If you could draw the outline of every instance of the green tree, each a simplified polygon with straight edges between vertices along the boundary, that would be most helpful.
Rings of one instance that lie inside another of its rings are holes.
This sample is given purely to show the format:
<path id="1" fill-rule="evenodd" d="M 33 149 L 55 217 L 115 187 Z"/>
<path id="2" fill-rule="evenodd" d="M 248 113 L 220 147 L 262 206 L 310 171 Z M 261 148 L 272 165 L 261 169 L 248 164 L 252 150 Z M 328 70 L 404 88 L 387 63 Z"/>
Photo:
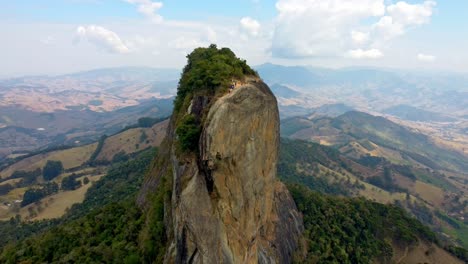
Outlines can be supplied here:
<path id="1" fill-rule="evenodd" d="M 13 189 L 14 189 L 12 185 L 11 187 L 11 184 L 2 184 L 4 185 L 0 185 L 0 195 L 4 195 L 8 193 Z"/>
<path id="2" fill-rule="evenodd" d="M 90 181 L 88 177 L 84 177 L 83 182 L 84 185 L 87 185 Z"/>
<path id="3" fill-rule="evenodd" d="M 63 179 L 61 183 L 61 189 L 64 190 L 74 190 L 80 187 L 81 187 L 81 182 L 76 180 L 77 176 L 76 174 L 72 174 L 72 175 L 63 178 Z"/>
<path id="4" fill-rule="evenodd" d="M 23 179 L 17 184 L 17 187 L 21 187 L 28 186 L 36 182 L 38 175 L 39 177 L 42 173 L 41 169 L 39 168 L 35 169 L 37 170 L 31 171 L 15 171 L 10 177 L 10 178 L 15 179 L 19 178 Z"/>
<path id="5" fill-rule="evenodd" d="M 26 191 L 23 196 L 23 201 L 22 199 L 21 206 L 23 207 L 27 205 L 38 201 L 47 196 L 58 192 L 58 184 L 54 182 L 49 182 L 38 188 L 31 188 L 27 190 Z"/>
<path id="6" fill-rule="evenodd" d="M 63 172 L 63 166 L 61 161 L 58 161 L 48 160 L 46 164 L 43 169 L 43 174 L 44 180 L 48 181 L 53 179 L 58 176 Z"/>
<path id="7" fill-rule="evenodd" d="M 112 163 L 123 162 L 127 161 L 128 159 L 129 161 L 129 154 L 128 156 L 124 150 L 121 151 L 115 154 L 113 158 L 112 159 Z"/>

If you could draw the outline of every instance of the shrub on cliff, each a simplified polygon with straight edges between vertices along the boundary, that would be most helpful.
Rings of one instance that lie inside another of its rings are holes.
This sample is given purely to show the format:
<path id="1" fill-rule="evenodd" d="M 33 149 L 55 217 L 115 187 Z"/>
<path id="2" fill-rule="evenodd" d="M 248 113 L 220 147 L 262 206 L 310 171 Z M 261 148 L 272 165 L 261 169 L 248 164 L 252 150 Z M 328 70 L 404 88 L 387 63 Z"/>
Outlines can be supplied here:
<path id="1" fill-rule="evenodd" d="M 179 82 L 177 94 L 174 105 L 175 111 L 178 111 L 182 105 L 186 96 L 198 91 L 207 92 L 213 95 L 217 88 L 228 87 L 232 78 L 240 79 L 247 75 L 252 75 L 257 76 L 257 73 L 247 65 L 246 61 L 239 58 L 228 48 L 224 48 L 218 49 L 216 45 L 212 44 L 207 48 L 197 48 L 187 56 L 188 61 L 183 70 L 182 76 Z"/>
<path id="2" fill-rule="evenodd" d="M 193 115 L 186 115 L 181 121 L 176 130 L 179 142 L 180 147 L 182 151 L 196 151 L 198 147 L 198 143 L 201 131 L 201 129 L 198 123 Z"/>

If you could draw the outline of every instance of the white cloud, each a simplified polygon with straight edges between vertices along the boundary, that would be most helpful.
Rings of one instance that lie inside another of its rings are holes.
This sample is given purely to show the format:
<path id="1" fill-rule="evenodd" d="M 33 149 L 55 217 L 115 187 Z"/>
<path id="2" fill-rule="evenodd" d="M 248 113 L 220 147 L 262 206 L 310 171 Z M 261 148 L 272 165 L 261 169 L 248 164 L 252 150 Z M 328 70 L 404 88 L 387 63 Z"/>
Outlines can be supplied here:
<path id="1" fill-rule="evenodd" d="M 212 28 L 210 27 L 206 27 L 205 31 L 205 35 L 204 37 L 208 42 L 213 43 L 217 42 L 217 35 L 216 31 Z"/>
<path id="2" fill-rule="evenodd" d="M 116 33 L 105 28 L 100 26 L 92 25 L 87 26 L 79 26 L 76 31 L 76 34 L 79 40 L 85 39 L 97 46 L 99 48 L 107 51 L 111 53 L 127 53 L 131 50 L 127 47 Z"/>
<path id="3" fill-rule="evenodd" d="M 380 50 L 376 49 L 362 50 L 364 49 L 354 49 L 356 50 L 351 50 L 347 52 L 348 57 L 355 59 L 378 59 L 383 57 L 384 56 L 382 52 Z"/>
<path id="4" fill-rule="evenodd" d="M 417 55 L 417 59 L 424 62 L 432 62 L 436 60 L 436 57 L 432 55 L 422 54 L 421 53 Z"/>
<path id="5" fill-rule="evenodd" d="M 256 37 L 260 34 L 260 30 L 261 26 L 259 22 L 256 20 L 252 18 L 248 17 L 243 17 L 240 21 L 240 23 L 241 31 L 249 36 Z"/>
<path id="6" fill-rule="evenodd" d="M 373 34 L 375 40 L 376 38 L 376 41 L 385 41 L 400 35 L 404 34 L 405 29 L 403 25 L 398 23 L 395 23 L 392 17 L 388 16 L 384 16 L 376 23 L 372 26 Z"/>
<path id="7" fill-rule="evenodd" d="M 429 23 L 433 13 L 433 9 L 437 4 L 433 1 L 426 1 L 421 4 L 411 4 L 401 1 L 386 7 L 387 13 L 373 26 L 374 34 L 380 37 L 384 40 L 388 40 L 397 36 L 404 34 L 409 27 L 421 25 Z"/>
<path id="8" fill-rule="evenodd" d="M 348 49 L 352 38 L 344 39 L 343 36 L 348 36 L 351 31 L 359 25 L 359 21 L 371 17 L 376 17 L 384 15 L 385 9 L 384 0 L 352 0 L 348 1 L 330 0 L 278 0 L 276 7 L 279 13 L 276 22 L 272 46 L 272 55 L 278 57 L 302 57 L 325 56 L 338 56 Z"/>
<path id="9" fill-rule="evenodd" d="M 354 43 L 357 44 L 364 44 L 368 42 L 369 38 L 369 33 L 362 32 L 353 30 L 351 32 L 351 37 Z"/>
<path id="10" fill-rule="evenodd" d="M 150 0 L 124 0 L 127 2 L 132 4 L 137 5 L 137 10 L 151 21 L 155 23 L 159 23 L 163 20 L 162 16 L 157 13 L 158 10 L 162 8 L 163 4 L 162 2 L 154 2 Z"/>
<path id="11" fill-rule="evenodd" d="M 347 54 L 349 50 L 362 51 L 381 50 L 388 46 L 390 39 L 404 34 L 409 28 L 429 23 L 436 4 L 434 1 L 427 1 L 417 4 L 412 4 L 402 1 L 386 5 L 390 1 L 382 0 L 278 0 L 276 6 L 278 13 L 274 30 L 271 50 L 273 57 L 286 58 L 332 57 L 337 57 Z M 373 24 L 368 23 L 373 19 L 378 21 Z"/>
<path id="12" fill-rule="evenodd" d="M 428 23 L 433 13 L 433 9 L 436 5 L 436 2 L 432 1 L 426 1 L 421 4 L 409 4 L 403 1 L 401 1 L 387 7 L 387 11 L 388 15 L 392 17 L 396 22 L 405 25 L 419 25 Z"/>

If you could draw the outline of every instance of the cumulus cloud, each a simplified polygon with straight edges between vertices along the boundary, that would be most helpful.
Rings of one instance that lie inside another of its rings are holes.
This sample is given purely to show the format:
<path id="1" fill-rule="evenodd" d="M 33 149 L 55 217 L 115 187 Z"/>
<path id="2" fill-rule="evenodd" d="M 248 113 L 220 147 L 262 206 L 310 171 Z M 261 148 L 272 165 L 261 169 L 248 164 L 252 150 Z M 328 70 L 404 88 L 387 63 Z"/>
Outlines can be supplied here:
<path id="1" fill-rule="evenodd" d="M 369 33 L 362 32 L 353 30 L 351 31 L 351 35 L 352 41 L 356 44 L 365 44 L 369 39 Z"/>
<path id="2" fill-rule="evenodd" d="M 162 8 L 163 4 L 162 2 L 154 2 L 150 0 L 124 0 L 127 2 L 136 5 L 137 7 L 138 12 L 142 14 L 153 22 L 155 23 L 159 23 L 163 20 L 162 16 L 157 13 L 158 10 Z"/>
<path id="3" fill-rule="evenodd" d="M 276 7 L 278 14 L 276 18 L 271 49 L 273 57 L 292 58 L 321 57 L 333 57 L 354 54 L 350 57 L 374 58 L 383 56 L 381 50 L 387 45 L 390 39 L 402 35 L 411 27 L 429 23 L 436 4 L 434 1 L 427 1 L 417 4 L 410 4 L 403 1 L 386 5 L 389 1 L 383 0 L 277 0 Z M 373 20 L 377 20 L 373 25 L 368 23 Z"/>
<path id="4" fill-rule="evenodd" d="M 436 60 L 436 57 L 432 55 L 422 54 L 421 53 L 417 55 L 417 59 L 424 62 L 432 62 Z"/>
<path id="5" fill-rule="evenodd" d="M 376 49 L 362 50 L 364 49 L 354 49 L 356 50 L 351 50 L 347 52 L 348 57 L 355 59 L 378 59 L 383 57 L 384 56 L 382 52 L 380 50 Z"/>
<path id="6" fill-rule="evenodd" d="M 252 18 L 248 17 L 243 17 L 240 21 L 240 25 L 241 31 L 249 36 L 255 37 L 259 35 L 261 26 L 259 22 L 256 20 Z"/>
<path id="7" fill-rule="evenodd" d="M 386 15 L 380 18 L 380 19 L 373 27 L 376 34 L 381 36 L 386 40 L 404 34 L 409 27 L 421 25 L 429 23 L 433 14 L 433 10 L 436 5 L 435 1 L 426 1 L 421 4 L 411 4 L 401 1 L 394 4 L 387 6 L 386 11 L 387 9 Z"/>
<path id="8" fill-rule="evenodd" d="M 342 37 L 349 35 L 355 25 L 361 20 L 369 17 L 382 16 L 385 12 L 385 6 L 382 0 L 352 0 L 348 1 L 328 0 L 278 0 L 276 6 L 278 13 L 274 34 L 272 48 L 272 55 L 278 57 L 301 57 L 324 56 L 336 56 L 346 50 L 349 42 Z"/>
<path id="9" fill-rule="evenodd" d="M 168 42 L 168 47 L 179 51 L 179 53 L 185 55 L 191 51 L 195 48 L 202 46 L 207 46 L 213 43 L 216 43 L 218 37 L 216 31 L 211 27 L 207 25 L 201 24 L 182 24 L 174 27 L 173 26 L 173 30 L 186 30 L 186 32 L 176 37 L 172 40 Z"/>
<path id="10" fill-rule="evenodd" d="M 389 16 L 399 23 L 406 25 L 419 25 L 428 23 L 433 13 L 433 9 L 436 5 L 436 2 L 432 1 L 426 1 L 421 4 L 409 4 L 405 2 L 401 1 L 387 7 L 387 12 Z"/>
<path id="11" fill-rule="evenodd" d="M 76 34 L 78 38 L 77 41 L 85 39 L 92 43 L 99 48 L 103 50 L 107 51 L 111 53 L 128 53 L 130 50 L 124 43 L 116 33 L 103 27 L 94 25 L 87 26 L 79 26 L 76 31 Z"/>

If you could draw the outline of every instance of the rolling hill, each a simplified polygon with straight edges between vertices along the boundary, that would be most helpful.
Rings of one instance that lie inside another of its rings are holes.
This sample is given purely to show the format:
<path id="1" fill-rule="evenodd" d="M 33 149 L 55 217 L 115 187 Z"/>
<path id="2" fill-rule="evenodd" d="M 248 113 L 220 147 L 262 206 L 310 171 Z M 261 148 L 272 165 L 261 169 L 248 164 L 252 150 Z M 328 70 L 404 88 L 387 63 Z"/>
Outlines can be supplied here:
<path id="1" fill-rule="evenodd" d="M 398 105 L 383 110 L 383 113 L 388 114 L 407 120 L 412 121 L 435 122 L 452 122 L 456 120 L 456 119 L 437 113 L 421 109 L 407 105 Z"/>
<path id="2" fill-rule="evenodd" d="M 461 245 L 468 248 L 468 241 L 466 236 L 468 229 L 466 202 L 467 204 L 466 190 L 459 189 L 443 179 L 439 174 L 426 171 L 407 165 L 396 165 L 383 158 L 368 156 L 357 159 L 346 157 L 339 150 L 312 142 L 282 138 L 280 153 L 280 160 L 278 166 L 278 176 L 287 183 L 304 185 L 315 191 L 336 196 L 361 197 L 383 204 L 395 204 L 405 209 L 421 221 L 439 233 L 440 237 L 447 238 L 450 233 L 451 241 L 456 241 Z M 438 180 L 445 187 L 441 187 L 436 183 L 427 183 L 428 179 Z"/>
<path id="3" fill-rule="evenodd" d="M 96 182 L 105 174 L 110 164 L 127 160 L 138 153 L 149 148 L 159 146 L 164 138 L 168 121 L 166 120 L 147 127 L 132 126 L 121 132 L 108 137 L 103 137 L 97 142 L 86 145 L 49 151 L 43 151 L 34 155 L 19 157 L 13 159 L 10 165 L 4 166 L 0 173 L 0 189 L 6 189 L 0 196 L 0 219 L 8 219 L 18 214 L 27 220 L 36 220 L 56 218 L 61 216 L 75 203 L 81 202 L 91 184 L 81 184 L 79 188 L 70 190 L 61 190 L 40 200 L 36 203 L 25 206 L 20 206 L 26 191 L 32 188 L 41 188 L 46 182 L 41 175 L 41 171 L 49 160 L 60 161 L 63 166 L 63 173 L 51 181 L 59 186 L 63 183 L 64 179 L 73 175 L 77 181 L 83 182 L 85 177 L 91 182 Z M 40 174 L 33 175 L 38 169 Z"/>
<path id="4" fill-rule="evenodd" d="M 316 190 L 328 193 L 364 197 L 383 203 L 398 203 L 419 218 L 423 222 L 432 226 L 436 230 L 446 232 L 459 239 L 466 247 L 468 242 L 466 238 L 468 209 L 467 211 L 468 196 L 466 185 L 468 178 L 466 174 L 467 157 L 460 153 L 440 146 L 431 141 L 427 136 L 417 133 L 383 118 L 357 112 L 349 112 L 335 118 L 323 117 L 308 118 L 298 117 L 283 120 L 281 127 L 283 135 L 293 138 L 310 141 L 287 141 L 281 148 L 289 154 L 283 154 L 287 162 L 281 163 L 279 168 L 287 168 L 287 175 L 297 175 L 296 179 Z"/>
<path id="5" fill-rule="evenodd" d="M 121 108 L 110 112 L 97 112 L 87 109 L 58 110 L 51 113 L 37 112 L 10 106 L 8 107 L 0 107 L 0 121 L 2 128 L 0 128 L 0 160 L 6 156 L 13 154 L 26 154 L 31 151 L 38 149 L 61 145 L 80 145 L 94 141 L 104 134 L 114 134 L 121 130 L 126 126 L 131 125 L 137 120 L 142 117 L 151 117 L 158 118 L 167 117 L 172 110 L 172 99 L 151 99 L 149 100 L 141 101 L 138 105 Z"/>
<path id="6" fill-rule="evenodd" d="M 175 80 L 179 77 L 179 70 L 138 67 L 122 67 L 120 68 L 109 68 L 56 76 L 30 76 L 0 80 L 0 160 L 9 155 L 23 154 L 36 149 L 66 144 L 69 145 L 79 141 L 78 145 L 95 141 L 103 134 L 112 134 L 116 133 L 139 118 L 147 116 L 157 118 L 169 116 L 172 110 L 172 98 L 175 94 L 177 84 Z"/>
<path id="7" fill-rule="evenodd" d="M 431 138 L 423 134 L 414 132 L 407 128 L 390 121 L 383 117 L 373 116 L 362 112 L 352 111 L 334 118 L 321 117 L 309 119 L 302 117 L 287 119 L 282 122 L 282 130 L 287 131 L 287 135 L 293 138 L 315 141 L 327 145 L 331 145 L 348 150 L 348 155 L 363 156 L 361 155 L 376 153 L 380 151 L 382 155 L 392 161 L 404 164 L 409 161 L 417 163 L 422 166 L 437 170 L 451 170 L 459 172 L 464 172 L 468 170 L 467 157 L 463 154 L 448 148 L 443 147 L 433 142 Z M 353 147 L 349 144 L 359 145 L 362 147 Z"/>

